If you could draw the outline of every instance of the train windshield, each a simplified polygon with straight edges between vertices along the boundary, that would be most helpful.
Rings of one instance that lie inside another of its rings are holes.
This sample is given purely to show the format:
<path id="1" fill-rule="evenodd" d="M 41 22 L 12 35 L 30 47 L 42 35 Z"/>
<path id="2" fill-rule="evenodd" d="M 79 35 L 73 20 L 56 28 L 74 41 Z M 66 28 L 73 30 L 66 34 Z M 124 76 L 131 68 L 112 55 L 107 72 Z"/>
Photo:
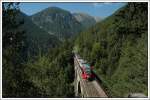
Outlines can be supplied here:
<path id="1" fill-rule="evenodd" d="M 90 65 L 88 64 L 84 64 L 85 68 L 85 72 L 88 74 L 92 74 L 91 73 Z"/>

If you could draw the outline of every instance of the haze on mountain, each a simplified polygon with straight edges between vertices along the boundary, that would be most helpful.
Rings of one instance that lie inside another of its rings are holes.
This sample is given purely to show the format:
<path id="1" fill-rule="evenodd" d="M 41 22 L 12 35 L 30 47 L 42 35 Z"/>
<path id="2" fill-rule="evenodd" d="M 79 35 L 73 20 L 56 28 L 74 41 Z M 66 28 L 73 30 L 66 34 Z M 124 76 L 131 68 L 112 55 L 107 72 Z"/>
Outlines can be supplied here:
<path id="1" fill-rule="evenodd" d="M 94 18 L 96 22 L 97 23 L 101 21 L 102 19 L 100 17 L 94 16 Z"/>
<path id="2" fill-rule="evenodd" d="M 100 21 L 99 20 L 98 18 L 96 19 L 92 16 L 89 15 L 85 13 L 80 12 L 78 13 L 73 13 L 73 15 L 76 19 L 76 20 L 80 22 L 84 28 L 88 28 L 93 25 L 97 23 L 96 22 Z"/>
<path id="3" fill-rule="evenodd" d="M 71 37 L 75 35 L 80 32 L 86 28 L 87 28 L 95 24 L 96 23 L 95 19 L 91 16 L 87 14 L 80 13 L 76 13 L 72 14 L 72 13 L 63 9 L 56 7 L 49 7 L 45 9 L 31 16 L 30 16 L 33 22 L 38 26 L 50 34 L 52 34 L 56 36 L 60 39 L 62 40 L 63 39 Z"/>

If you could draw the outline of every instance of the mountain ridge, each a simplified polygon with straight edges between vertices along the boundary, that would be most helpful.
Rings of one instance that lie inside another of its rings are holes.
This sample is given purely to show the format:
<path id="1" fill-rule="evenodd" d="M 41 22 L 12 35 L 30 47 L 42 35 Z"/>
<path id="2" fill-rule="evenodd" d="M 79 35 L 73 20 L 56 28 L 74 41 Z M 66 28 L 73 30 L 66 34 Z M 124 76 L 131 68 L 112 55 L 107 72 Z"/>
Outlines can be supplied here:
<path id="1" fill-rule="evenodd" d="M 52 34 L 56 36 L 60 39 L 68 38 L 81 31 L 82 26 L 81 25 L 72 15 L 69 11 L 56 7 L 49 7 L 31 16 L 30 17 L 35 24 L 40 27 L 44 27 L 42 28 L 50 34 Z"/>
<path id="2" fill-rule="evenodd" d="M 59 38 L 60 40 L 64 40 L 65 38 L 69 38 L 76 35 L 78 33 L 85 29 L 86 29 L 96 24 L 97 20 L 92 16 L 88 14 L 84 13 L 71 13 L 70 11 L 57 7 L 49 7 L 31 16 L 30 17 L 35 24 L 50 34 L 52 34 Z"/>
<path id="3" fill-rule="evenodd" d="M 91 26 L 96 24 L 96 21 L 94 17 L 86 13 L 82 13 L 80 12 L 78 13 L 73 13 L 73 16 L 81 23 L 83 27 L 87 28 L 91 27 Z"/>

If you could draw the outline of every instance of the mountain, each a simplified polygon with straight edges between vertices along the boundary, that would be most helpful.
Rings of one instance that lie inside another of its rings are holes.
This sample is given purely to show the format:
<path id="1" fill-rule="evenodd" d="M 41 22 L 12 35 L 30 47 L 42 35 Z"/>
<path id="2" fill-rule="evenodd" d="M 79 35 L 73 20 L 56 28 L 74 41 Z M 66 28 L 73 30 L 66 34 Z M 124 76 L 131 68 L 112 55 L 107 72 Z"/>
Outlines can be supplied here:
<path id="1" fill-rule="evenodd" d="M 130 93 L 143 93 L 148 96 L 148 15 L 148 3 L 135 2 L 133 3 L 129 3 L 124 6 L 117 11 L 115 13 L 94 26 L 85 31 L 81 32 L 78 36 L 75 42 L 75 47 L 79 54 L 85 59 L 90 62 L 93 67 L 94 65 L 94 70 L 97 75 L 101 78 L 102 84 L 106 91 L 110 98 L 111 97 L 124 97 Z"/>
<path id="2" fill-rule="evenodd" d="M 98 17 L 94 17 L 94 18 L 96 22 L 100 22 L 102 19 Z"/>
<path id="3" fill-rule="evenodd" d="M 61 40 L 65 39 L 63 38 L 68 38 L 72 36 L 81 31 L 82 27 L 82 26 L 69 11 L 64 10 L 60 8 L 54 7 L 50 7 L 48 8 L 47 8 L 31 16 L 30 16 L 33 22 L 38 26 L 50 34 L 52 34 L 56 36 Z"/>
<path id="4" fill-rule="evenodd" d="M 21 26 L 20 30 L 21 29 L 25 31 L 26 38 L 27 36 L 28 50 L 29 50 L 31 54 L 35 54 L 39 52 L 39 50 L 40 50 L 44 52 L 48 50 L 48 48 L 53 48 L 57 46 L 60 42 L 57 37 L 56 37 L 52 35 L 51 35 L 42 29 L 41 29 L 36 25 L 34 24 L 30 18 L 30 17 L 25 14 L 21 12 L 18 15 L 17 13 L 18 20 L 23 20 L 24 22 L 25 23 Z"/>
<path id="5" fill-rule="evenodd" d="M 83 27 L 88 28 L 93 25 L 97 23 L 95 22 L 99 21 L 97 19 L 99 18 L 96 19 L 93 17 L 87 14 L 83 13 L 73 13 L 73 15 L 76 19 L 77 21 L 81 23 Z"/>

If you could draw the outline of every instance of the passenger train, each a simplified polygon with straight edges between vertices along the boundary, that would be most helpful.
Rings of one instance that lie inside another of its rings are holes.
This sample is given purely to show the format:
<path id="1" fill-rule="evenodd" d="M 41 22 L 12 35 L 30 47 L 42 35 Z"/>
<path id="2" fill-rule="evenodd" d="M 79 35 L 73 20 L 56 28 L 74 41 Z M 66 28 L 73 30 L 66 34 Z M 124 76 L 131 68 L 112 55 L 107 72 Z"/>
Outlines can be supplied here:
<path id="1" fill-rule="evenodd" d="M 81 58 L 79 55 L 76 55 L 76 58 L 81 69 L 82 73 L 81 77 L 82 75 L 82 79 L 91 80 L 92 80 L 96 77 L 95 76 L 93 73 L 93 67 L 88 64 L 87 61 L 86 61 L 82 59 Z"/>

